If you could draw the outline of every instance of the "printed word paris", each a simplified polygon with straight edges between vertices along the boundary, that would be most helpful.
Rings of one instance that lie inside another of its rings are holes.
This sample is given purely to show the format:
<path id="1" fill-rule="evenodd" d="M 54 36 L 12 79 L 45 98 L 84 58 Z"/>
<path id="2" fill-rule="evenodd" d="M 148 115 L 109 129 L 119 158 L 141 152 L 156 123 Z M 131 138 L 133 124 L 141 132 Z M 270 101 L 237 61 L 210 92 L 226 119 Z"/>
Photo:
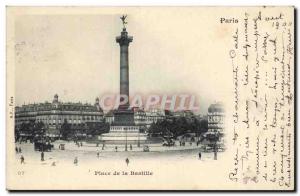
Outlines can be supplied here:
<path id="1" fill-rule="evenodd" d="M 234 18 L 225 18 L 221 17 L 220 20 L 221 25 L 223 23 L 228 23 L 226 24 L 231 23 L 238 23 L 238 19 Z"/>

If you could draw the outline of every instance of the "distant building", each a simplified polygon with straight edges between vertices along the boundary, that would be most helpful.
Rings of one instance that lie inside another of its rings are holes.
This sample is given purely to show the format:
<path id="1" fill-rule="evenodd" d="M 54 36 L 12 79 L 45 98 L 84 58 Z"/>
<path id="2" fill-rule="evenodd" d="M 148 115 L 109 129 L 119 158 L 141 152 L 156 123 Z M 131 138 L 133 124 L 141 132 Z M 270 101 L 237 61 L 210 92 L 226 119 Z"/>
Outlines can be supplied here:
<path id="1" fill-rule="evenodd" d="M 181 110 L 183 111 L 179 111 L 173 112 L 173 116 L 176 117 L 184 117 L 188 118 L 195 117 L 194 113 L 192 111 L 188 110 Z"/>
<path id="2" fill-rule="evenodd" d="M 145 123 L 148 128 L 149 128 L 152 123 L 155 123 L 160 120 L 164 120 L 166 118 L 165 113 L 165 111 L 164 110 L 156 109 L 151 109 L 147 111 L 145 111 L 146 116 L 145 114 L 145 118 L 146 117 Z"/>
<path id="3" fill-rule="evenodd" d="M 146 114 L 144 110 L 140 108 L 133 108 L 134 112 L 134 121 L 135 125 L 137 125 L 141 127 L 145 126 L 146 124 Z"/>
<path id="4" fill-rule="evenodd" d="M 208 131 L 205 135 L 207 136 L 212 135 L 218 135 L 219 137 L 219 141 L 218 139 L 217 143 L 219 146 L 224 147 L 224 126 L 225 114 L 223 105 L 220 103 L 214 103 L 216 104 L 211 104 L 208 109 L 208 116 L 207 114 L 208 122 Z"/>
<path id="5" fill-rule="evenodd" d="M 111 125 L 114 121 L 114 116 L 113 112 L 115 111 L 111 110 L 109 111 L 105 114 L 104 115 L 105 122 L 110 124 Z"/>
<path id="6" fill-rule="evenodd" d="M 147 111 L 141 108 L 135 107 L 134 109 L 133 107 L 134 115 L 134 121 L 135 125 L 139 125 L 141 127 L 139 128 L 145 127 L 149 128 L 152 123 L 156 123 L 157 121 L 165 119 L 165 113 L 163 110 L 155 109 L 151 109 Z M 104 115 L 105 121 L 106 122 L 110 124 L 112 124 L 114 121 L 114 112 L 115 111 L 111 110 Z"/>
<path id="7" fill-rule="evenodd" d="M 223 105 L 220 103 L 214 103 L 216 104 L 211 104 L 208 109 L 208 132 L 211 132 L 224 133 L 224 123 L 225 115 Z"/>
<path id="8" fill-rule="evenodd" d="M 82 129 L 87 122 L 91 123 L 103 122 L 103 112 L 99 104 L 99 99 L 97 98 L 94 105 L 89 104 L 77 103 L 64 103 L 59 101 L 57 93 L 53 99 L 52 103 L 47 102 L 43 103 L 33 104 L 29 104 L 15 107 L 15 125 L 16 129 L 20 128 L 22 123 L 27 123 L 31 121 L 42 122 L 44 123 L 46 128 L 50 134 L 57 135 L 59 130 L 66 119 L 72 128 Z"/>

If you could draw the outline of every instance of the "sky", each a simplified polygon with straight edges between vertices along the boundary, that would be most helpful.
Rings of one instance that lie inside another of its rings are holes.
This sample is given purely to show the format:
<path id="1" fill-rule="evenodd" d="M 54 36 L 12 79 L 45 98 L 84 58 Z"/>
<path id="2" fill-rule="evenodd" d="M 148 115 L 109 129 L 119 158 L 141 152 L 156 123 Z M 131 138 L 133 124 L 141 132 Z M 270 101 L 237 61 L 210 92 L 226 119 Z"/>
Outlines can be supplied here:
<path id="1" fill-rule="evenodd" d="M 130 95 L 139 94 L 145 95 L 152 94 L 177 94 L 188 93 L 196 96 L 201 113 L 205 114 L 209 105 L 217 101 L 221 101 L 228 91 L 224 86 L 230 86 L 230 81 L 224 79 L 230 74 L 232 70 L 222 69 L 222 63 L 228 63 L 228 51 L 224 50 L 232 32 L 220 25 L 218 15 L 206 9 L 179 9 L 173 8 L 169 9 L 133 8 L 125 10 L 119 9 L 112 11 L 108 9 L 91 10 L 87 9 L 80 12 L 65 10 L 64 12 L 54 13 L 48 8 L 45 12 L 37 14 L 27 12 L 15 18 L 15 85 L 16 105 L 52 101 L 54 94 L 58 94 L 61 101 L 94 103 L 95 98 L 107 93 L 119 93 L 119 46 L 114 39 L 122 31 L 121 13 L 127 13 L 127 29 L 133 40 L 129 47 L 129 61 Z"/>

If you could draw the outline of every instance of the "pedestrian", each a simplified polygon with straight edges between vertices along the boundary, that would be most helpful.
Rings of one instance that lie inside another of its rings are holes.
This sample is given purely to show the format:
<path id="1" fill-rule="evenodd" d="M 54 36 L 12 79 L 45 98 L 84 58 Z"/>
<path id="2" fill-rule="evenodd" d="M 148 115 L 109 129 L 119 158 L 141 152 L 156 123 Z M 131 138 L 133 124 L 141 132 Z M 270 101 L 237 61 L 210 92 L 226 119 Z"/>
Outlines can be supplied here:
<path id="1" fill-rule="evenodd" d="M 81 148 L 83 145 L 83 143 L 81 141 L 80 144 Z"/>
<path id="2" fill-rule="evenodd" d="M 25 159 L 23 155 L 21 155 L 20 160 L 21 160 L 21 164 L 24 164 L 25 163 Z"/>
<path id="3" fill-rule="evenodd" d="M 130 144 L 130 150 L 132 150 L 132 144 Z"/>
<path id="4" fill-rule="evenodd" d="M 115 146 L 115 150 L 117 153 L 118 148 L 119 147 Z"/>
<path id="5" fill-rule="evenodd" d="M 78 159 L 79 158 L 75 157 L 74 162 L 75 165 L 79 164 L 78 163 Z"/>
<path id="6" fill-rule="evenodd" d="M 20 146 L 19 149 L 19 153 L 22 153 L 22 150 Z"/>
<path id="7" fill-rule="evenodd" d="M 190 146 L 192 146 L 192 142 L 190 142 Z"/>
<path id="8" fill-rule="evenodd" d="M 201 161 L 201 156 L 202 156 L 201 152 L 199 152 L 199 158 Z"/>
<path id="9" fill-rule="evenodd" d="M 99 158 L 100 154 L 101 153 L 97 152 L 97 158 Z"/>
<path id="10" fill-rule="evenodd" d="M 41 161 L 44 161 L 44 152 L 42 150 L 41 157 Z"/>
<path id="11" fill-rule="evenodd" d="M 17 147 L 15 147 L 16 154 L 17 153 L 19 152 Z"/>
<path id="12" fill-rule="evenodd" d="M 127 157 L 125 161 L 128 167 L 129 161 L 129 159 Z"/>

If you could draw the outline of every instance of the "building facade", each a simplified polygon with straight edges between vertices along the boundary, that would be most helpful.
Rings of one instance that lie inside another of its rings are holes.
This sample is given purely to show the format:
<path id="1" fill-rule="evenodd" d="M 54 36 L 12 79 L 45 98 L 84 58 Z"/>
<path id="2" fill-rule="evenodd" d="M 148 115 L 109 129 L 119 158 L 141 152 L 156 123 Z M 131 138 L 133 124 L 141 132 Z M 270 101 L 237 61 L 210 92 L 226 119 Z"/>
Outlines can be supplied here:
<path id="1" fill-rule="evenodd" d="M 104 115 L 105 122 L 111 125 L 114 121 L 114 116 L 113 112 L 115 111 L 111 110 L 109 111 L 105 114 Z"/>
<path id="2" fill-rule="evenodd" d="M 224 131 L 224 123 L 225 115 L 223 105 L 220 103 L 214 103 L 216 104 L 211 104 L 208 109 L 208 132 L 222 133 L 223 135 Z"/>
<path id="3" fill-rule="evenodd" d="M 146 117 L 145 122 L 146 126 L 149 128 L 152 123 L 155 123 L 161 120 L 164 120 L 166 118 L 165 113 L 165 111 L 163 110 L 152 108 L 154 109 L 149 109 L 149 110 L 145 112 L 145 119 Z"/>
<path id="4" fill-rule="evenodd" d="M 94 105 L 89 104 L 77 103 L 64 103 L 59 101 L 57 93 L 52 102 L 48 102 L 35 104 L 29 104 L 15 107 L 15 128 L 20 130 L 22 123 L 27 123 L 31 121 L 39 122 L 43 122 L 47 131 L 49 131 L 54 135 L 58 134 L 60 128 L 62 124 L 66 121 L 70 124 L 72 128 L 78 127 L 78 129 L 82 128 L 86 123 L 97 122 L 103 122 L 103 112 L 99 104 L 99 99 L 97 98 Z"/>
<path id="5" fill-rule="evenodd" d="M 141 127 L 145 127 L 145 125 L 148 129 L 152 123 L 155 123 L 160 120 L 164 120 L 166 118 L 165 113 L 163 110 L 155 109 L 151 109 L 147 111 L 146 111 L 141 108 L 136 108 L 138 107 L 134 108 L 133 107 L 134 117 L 134 121 L 135 125 L 137 125 Z M 109 111 L 104 115 L 105 121 L 106 122 L 110 124 L 112 124 L 114 121 L 114 117 L 113 110 Z"/>
<path id="6" fill-rule="evenodd" d="M 208 113 L 207 117 L 208 121 L 208 130 L 206 134 L 205 135 L 209 137 L 214 136 L 212 137 L 216 136 L 217 140 L 216 143 L 219 147 L 220 148 L 224 148 L 224 142 L 225 144 L 224 137 L 225 119 L 225 113 L 223 105 L 220 103 L 214 103 L 216 104 L 211 104 L 208 109 Z"/>

